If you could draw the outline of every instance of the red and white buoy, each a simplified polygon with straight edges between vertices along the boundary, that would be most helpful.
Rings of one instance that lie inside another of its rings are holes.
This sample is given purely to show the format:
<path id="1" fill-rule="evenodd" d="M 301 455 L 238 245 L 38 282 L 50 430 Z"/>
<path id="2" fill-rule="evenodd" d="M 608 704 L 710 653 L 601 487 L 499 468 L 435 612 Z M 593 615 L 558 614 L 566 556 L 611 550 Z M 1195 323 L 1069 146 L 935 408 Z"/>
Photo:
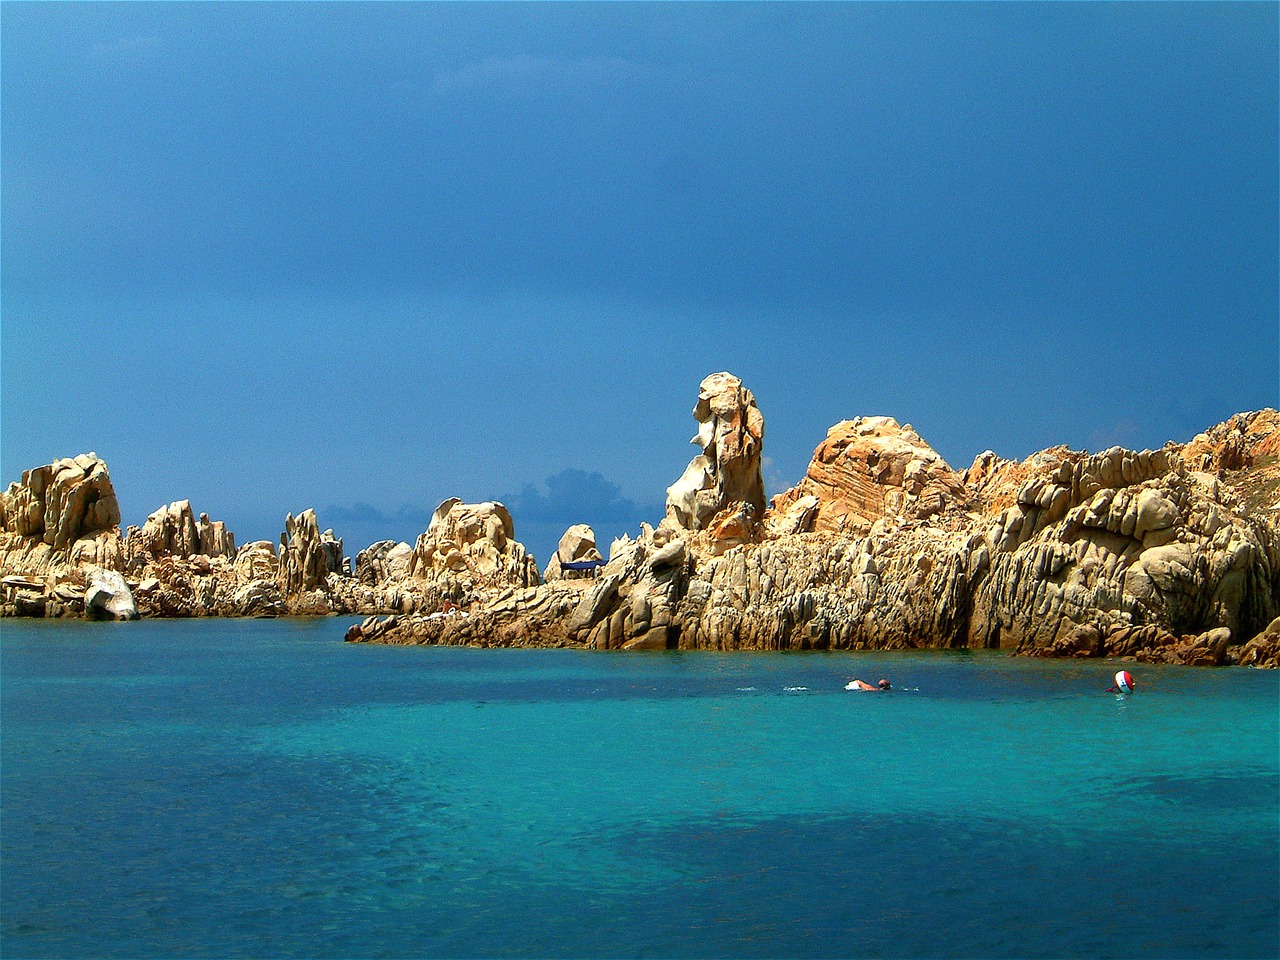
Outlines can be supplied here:
<path id="1" fill-rule="evenodd" d="M 1135 680 L 1128 671 L 1122 670 L 1115 674 L 1115 689 L 1122 693 L 1127 694 L 1133 693 L 1135 688 Z"/>

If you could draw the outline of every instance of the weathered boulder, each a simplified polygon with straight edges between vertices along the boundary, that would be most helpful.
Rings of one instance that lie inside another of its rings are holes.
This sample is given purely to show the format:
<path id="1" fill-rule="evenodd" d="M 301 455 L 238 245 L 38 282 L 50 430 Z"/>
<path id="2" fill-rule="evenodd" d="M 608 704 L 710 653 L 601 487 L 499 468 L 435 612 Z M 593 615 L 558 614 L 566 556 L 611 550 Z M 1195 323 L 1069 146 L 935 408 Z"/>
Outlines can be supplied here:
<path id="1" fill-rule="evenodd" d="M 131 591 L 120 573 L 98 567 L 91 567 L 86 574 L 86 585 L 83 600 L 86 618 L 94 619 L 133 620 L 140 616 Z"/>
<path id="2" fill-rule="evenodd" d="M 467 505 L 456 498 L 449 498 L 437 508 L 426 531 L 418 537 L 409 566 L 410 577 L 432 581 L 449 580 L 465 591 L 478 587 L 533 586 L 541 582 L 536 561 L 514 537 L 514 525 L 510 514 L 503 504 L 493 501 Z"/>
<path id="3" fill-rule="evenodd" d="M 747 536 L 754 535 L 754 526 L 763 520 L 766 504 L 761 471 L 764 431 L 764 420 L 753 395 L 737 376 L 721 371 L 702 380 L 693 414 L 700 426 L 691 442 L 701 447 L 702 452 L 691 460 L 684 473 L 667 491 L 666 517 L 662 525 L 676 531 L 708 530 L 723 511 L 743 515 L 746 519 L 725 534 L 737 538 L 740 526 L 750 526 Z"/>
<path id="4" fill-rule="evenodd" d="M 543 575 L 544 581 L 549 582 L 565 576 L 578 577 L 590 575 L 583 571 L 565 570 L 561 564 L 577 562 L 603 561 L 597 545 L 596 536 L 592 528 L 585 524 L 576 524 L 569 527 L 559 541 L 557 550 L 553 555 Z"/>
<path id="5" fill-rule="evenodd" d="M 233 566 L 238 578 L 246 582 L 267 579 L 276 579 L 279 567 L 279 562 L 274 544 L 269 540 L 252 541 L 241 547 L 236 553 Z"/>
<path id="6" fill-rule="evenodd" d="M 409 570 L 414 554 L 413 548 L 407 543 L 390 540 L 385 540 L 374 543 L 357 554 L 355 569 L 355 578 L 362 583 L 372 585 L 388 580 L 398 580 L 409 576 Z"/>

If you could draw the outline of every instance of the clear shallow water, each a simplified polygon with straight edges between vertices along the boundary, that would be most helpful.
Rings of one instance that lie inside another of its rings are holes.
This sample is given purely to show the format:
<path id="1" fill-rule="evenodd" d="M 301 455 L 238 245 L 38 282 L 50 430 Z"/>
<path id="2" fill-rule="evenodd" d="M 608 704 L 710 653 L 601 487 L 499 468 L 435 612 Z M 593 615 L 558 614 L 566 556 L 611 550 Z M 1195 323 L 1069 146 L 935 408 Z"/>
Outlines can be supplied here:
<path id="1" fill-rule="evenodd" d="M 5 621 L 0 627 L 0 867 L 0 954 L 6 957 L 922 957 L 1274 957 L 1280 944 L 1280 689 L 1275 672 L 1137 667 L 1141 693 L 1123 700 L 1105 693 L 1116 664 L 1018 660 L 985 654 L 620 654 L 343 645 L 347 620 L 75 623 Z M 901 689 L 886 695 L 843 691 L 850 678 L 890 676 Z"/>

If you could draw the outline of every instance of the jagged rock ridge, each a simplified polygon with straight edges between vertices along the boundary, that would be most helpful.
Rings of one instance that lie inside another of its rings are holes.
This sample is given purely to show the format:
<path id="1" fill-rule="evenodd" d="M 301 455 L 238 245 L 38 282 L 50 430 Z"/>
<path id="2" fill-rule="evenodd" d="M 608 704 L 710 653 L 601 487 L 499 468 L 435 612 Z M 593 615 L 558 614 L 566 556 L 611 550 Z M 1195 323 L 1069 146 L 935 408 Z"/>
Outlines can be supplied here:
<path id="1" fill-rule="evenodd" d="M 476 607 L 468 619 L 404 619 L 378 635 L 383 642 L 568 643 L 603 648 L 807 649 L 811 648 L 996 647 L 1049 656 L 1116 656 L 1199 664 L 1239 662 L 1274 666 L 1280 611 L 1280 537 L 1277 533 L 1280 416 L 1269 410 L 1235 417 L 1190 442 L 1153 451 L 1108 450 L 1093 455 L 1056 447 L 1015 463 L 984 452 L 964 474 L 954 470 L 911 428 L 886 417 L 863 417 L 835 425 L 817 451 L 802 483 L 777 497 L 763 522 L 724 539 L 715 518 L 734 513 L 733 504 L 704 496 L 715 482 L 673 487 L 705 498 L 701 512 L 670 508 L 661 528 L 615 542 L 608 562 L 565 619 L 559 600 L 533 592 Z M 713 475 L 694 458 L 700 477 Z"/>
<path id="2" fill-rule="evenodd" d="M 766 510 L 760 473 L 765 423 L 753 396 L 735 376 L 721 372 L 703 380 L 694 412 L 701 452 L 668 491 L 667 514 L 658 528 L 616 540 L 594 576 L 561 565 L 601 556 L 589 527 L 568 530 L 542 581 L 535 561 L 515 539 L 514 520 L 502 504 L 444 501 L 415 545 L 385 541 L 360 552 L 353 567 L 339 539 L 308 510 L 287 518 L 279 549 L 264 540 L 238 548 L 226 527 L 176 500 L 121 536 L 119 509 L 105 465 L 92 454 L 35 468 L 0 496 L 1 612 L 11 615 L 103 615 L 85 597 L 95 570 L 119 571 L 143 616 L 255 615 L 352 613 L 396 616 L 355 625 L 351 638 L 392 642 L 571 645 L 608 649 L 696 648 L 757 649 L 941 646 L 999 647 L 1022 653 L 1275 666 L 1280 630 L 1280 416 L 1273 409 L 1238 415 L 1184 443 L 1149 451 L 1109 450 L 1090 454 L 1056 446 L 1017 463 L 985 452 L 963 473 L 950 467 L 913 428 L 886 417 L 858 417 L 831 427 L 798 486 L 777 496 Z"/>

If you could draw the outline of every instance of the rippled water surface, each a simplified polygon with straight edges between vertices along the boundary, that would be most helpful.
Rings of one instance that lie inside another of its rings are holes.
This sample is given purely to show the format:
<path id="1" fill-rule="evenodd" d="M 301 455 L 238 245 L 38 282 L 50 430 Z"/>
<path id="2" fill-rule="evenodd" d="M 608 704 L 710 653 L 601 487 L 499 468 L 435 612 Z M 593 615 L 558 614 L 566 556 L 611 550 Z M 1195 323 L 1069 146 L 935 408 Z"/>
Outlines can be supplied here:
<path id="1" fill-rule="evenodd" d="M 146 621 L 127 625 L 8 621 L 1 623 L 0 954 L 6 957 L 1275 957 L 1280 940 L 1280 693 L 1275 672 L 1134 667 L 1141 691 L 1128 699 L 1105 693 L 1116 664 L 1014 660 L 993 654 L 637 654 L 376 647 L 341 643 L 348 621 Z M 845 692 L 852 677 L 894 680 L 890 694 Z"/>

